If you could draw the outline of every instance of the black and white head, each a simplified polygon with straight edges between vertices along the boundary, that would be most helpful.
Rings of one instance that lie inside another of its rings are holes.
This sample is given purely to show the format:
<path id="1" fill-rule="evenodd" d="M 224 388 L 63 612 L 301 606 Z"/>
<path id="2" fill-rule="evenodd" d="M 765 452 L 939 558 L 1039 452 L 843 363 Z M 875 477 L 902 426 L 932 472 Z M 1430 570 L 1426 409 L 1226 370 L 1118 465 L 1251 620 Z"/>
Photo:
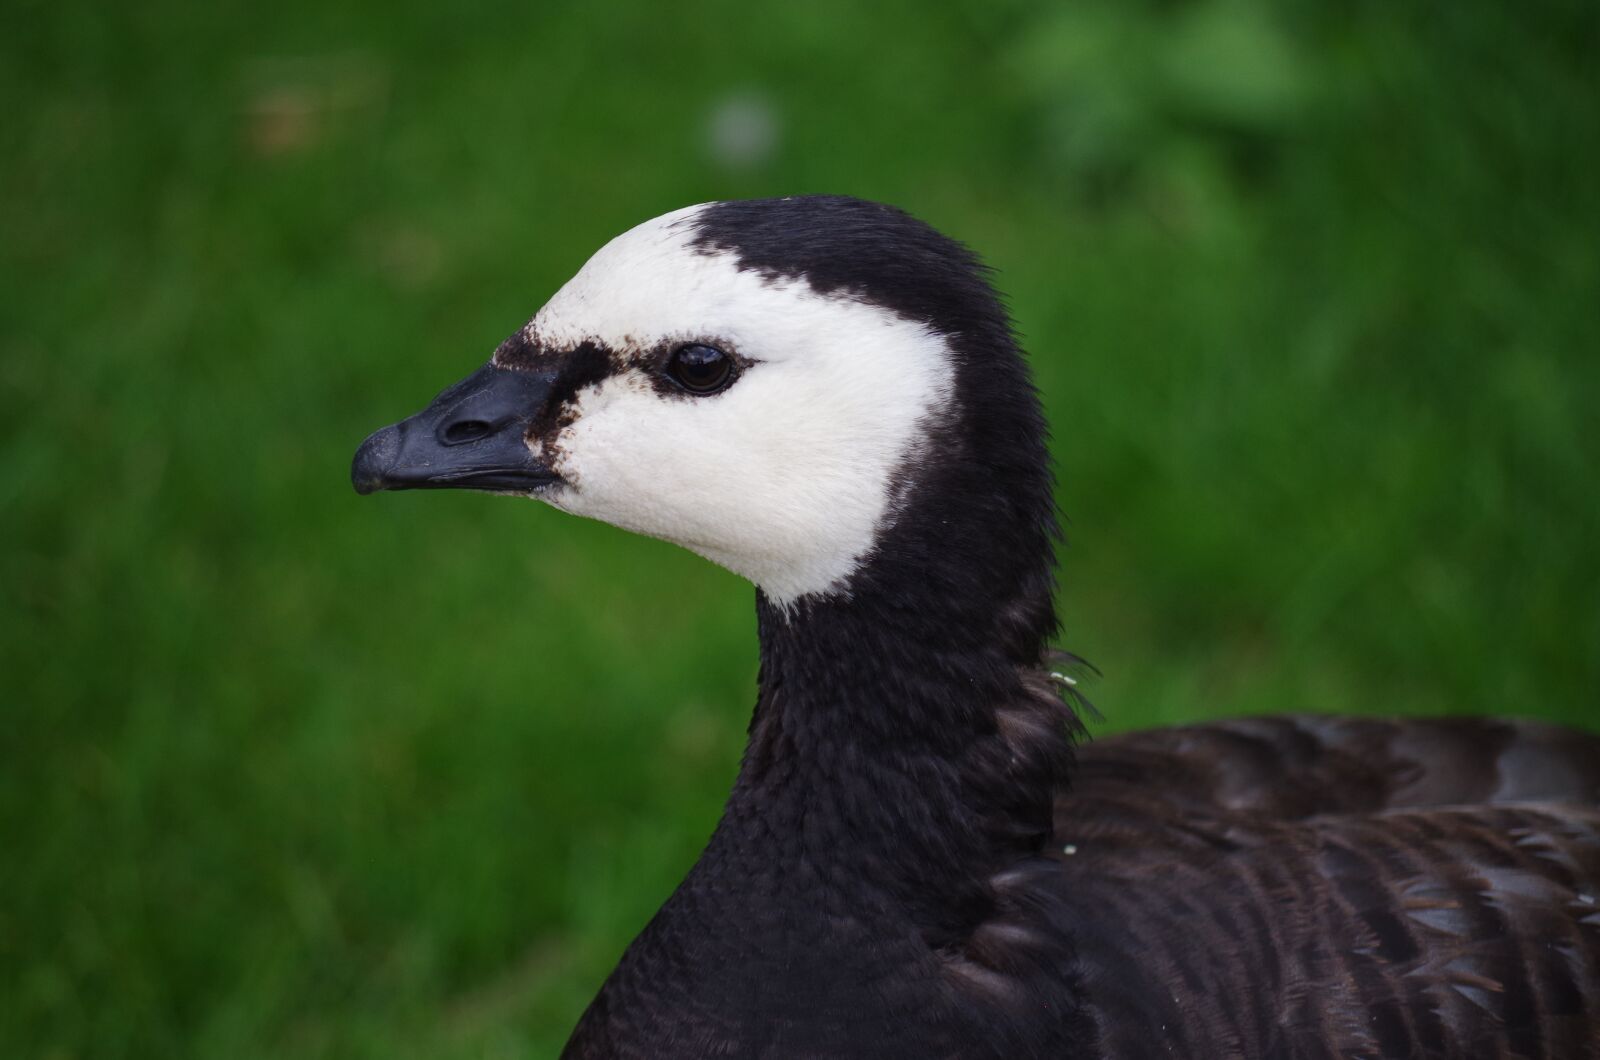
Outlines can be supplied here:
<path id="1" fill-rule="evenodd" d="M 990 595 L 998 606 L 1047 607 L 1052 511 L 1042 416 L 1003 309 L 969 250 L 895 208 L 845 197 L 816 196 L 696 205 L 649 221 L 610 241 L 473 375 L 442 393 L 425 411 L 368 437 L 354 460 L 357 490 L 459 487 L 531 496 L 563 510 L 678 543 L 746 577 L 780 612 L 884 589 L 910 605 L 923 593 Z"/>

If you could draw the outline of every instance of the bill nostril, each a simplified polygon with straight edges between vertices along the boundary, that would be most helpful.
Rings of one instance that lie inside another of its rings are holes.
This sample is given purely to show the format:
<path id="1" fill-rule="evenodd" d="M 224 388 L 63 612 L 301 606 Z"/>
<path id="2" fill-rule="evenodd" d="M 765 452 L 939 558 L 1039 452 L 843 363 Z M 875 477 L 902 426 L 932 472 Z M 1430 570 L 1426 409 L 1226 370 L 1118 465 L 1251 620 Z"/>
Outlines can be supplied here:
<path id="1" fill-rule="evenodd" d="M 440 441 L 446 445 L 457 445 L 477 441 L 496 432 L 494 425 L 482 420 L 467 419 L 454 422 L 443 428 L 439 435 Z"/>

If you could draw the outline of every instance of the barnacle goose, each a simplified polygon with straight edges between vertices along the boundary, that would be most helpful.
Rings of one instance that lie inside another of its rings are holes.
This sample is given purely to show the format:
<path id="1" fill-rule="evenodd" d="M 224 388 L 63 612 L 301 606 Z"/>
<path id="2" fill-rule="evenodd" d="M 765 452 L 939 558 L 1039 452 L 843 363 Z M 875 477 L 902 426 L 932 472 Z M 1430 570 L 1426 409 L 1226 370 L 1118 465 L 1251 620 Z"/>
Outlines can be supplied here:
<path id="1" fill-rule="evenodd" d="M 892 207 L 839 196 L 696 205 L 647 222 L 610 242 L 476 373 L 409 419 L 371 435 L 354 459 L 357 490 L 460 487 L 530 496 L 559 509 L 677 542 L 756 584 L 761 686 L 744 759 L 724 814 L 699 862 L 627 952 L 573 1033 L 564 1055 L 577 1058 L 1398 1058 L 1600 1058 L 1600 738 L 1527 721 L 1272 717 L 1175 727 L 1074 745 L 1083 730 L 1049 669 L 1055 527 L 1043 416 L 1005 312 L 970 251 Z"/>

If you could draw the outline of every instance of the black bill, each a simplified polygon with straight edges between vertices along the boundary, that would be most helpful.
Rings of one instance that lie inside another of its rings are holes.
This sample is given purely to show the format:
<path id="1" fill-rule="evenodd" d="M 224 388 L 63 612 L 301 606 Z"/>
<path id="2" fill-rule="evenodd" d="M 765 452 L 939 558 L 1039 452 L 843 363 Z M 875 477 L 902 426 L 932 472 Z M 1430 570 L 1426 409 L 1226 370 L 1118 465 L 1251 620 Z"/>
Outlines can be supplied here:
<path id="1" fill-rule="evenodd" d="M 535 459 L 526 442 L 531 426 L 544 411 L 555 379 L 552 374 L 487 366 L 440 394 L 424 411 L 369 435 L 355 454 L 351 472 L 353 486 L 360 495 L 383 490 L 457 488 L 526 493 L 560 480 L 558 475 Z"/>

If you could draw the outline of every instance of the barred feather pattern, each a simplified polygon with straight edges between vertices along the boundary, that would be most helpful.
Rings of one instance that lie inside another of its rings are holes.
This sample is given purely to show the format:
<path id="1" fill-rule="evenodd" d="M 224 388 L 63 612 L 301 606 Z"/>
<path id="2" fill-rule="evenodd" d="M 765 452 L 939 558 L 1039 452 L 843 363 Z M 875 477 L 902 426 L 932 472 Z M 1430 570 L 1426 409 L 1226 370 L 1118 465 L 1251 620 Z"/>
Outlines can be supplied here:
<path id="1" fill-rule="evenodd" d="M 1254 719 L 1109 737 L 1080 749 L 1072 787 L 1056 803 L 1057 923 L 1074 941 L 1077 975 L 1105 1057 L 1463 1058 L 1545 1060 L 1600 1058 L 1600 738 L 1538 723 L 1475 719 L 1399 721 L 1303 717 Z"/>

